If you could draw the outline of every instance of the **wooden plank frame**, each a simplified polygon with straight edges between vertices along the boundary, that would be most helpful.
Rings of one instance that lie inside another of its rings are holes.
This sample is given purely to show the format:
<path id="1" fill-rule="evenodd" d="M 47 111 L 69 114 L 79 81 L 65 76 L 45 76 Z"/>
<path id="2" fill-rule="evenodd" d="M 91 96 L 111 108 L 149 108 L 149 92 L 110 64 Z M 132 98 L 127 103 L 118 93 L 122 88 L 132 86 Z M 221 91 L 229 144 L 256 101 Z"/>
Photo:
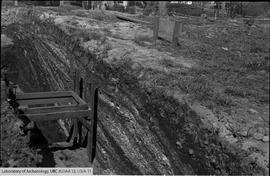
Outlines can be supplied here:
<path id="1" fill-rule="evenodd" d="M 25 114 L 29 114 L 30 115 L 34 114 L 49 113 L 69 111 L 84 110 L 88 110 L 89 108 L 87 104 L 82 104 L 84 105 L 68 105 L 53 107 L 46 107 L 30 108 L 27 107 L 25 109 L 24 107 L 20 108 Z"/>
<path id="2" fill-rule="evenodd" d="M 80 117 L 84 117 L 88 116 L 91 111 L 89 110 L 78 110 L 74 111 L 64 111 L 49 113 L 30 114 L 26 114 L 26 115 L 29 119 L 30 120 L 36 122 L 42 121 L 46 121 L 62 119 L 70 118 L 74 118 L 76 119 Z"/>
<path id="3" fill-rule="evenodd" d="M 72 96 L 72 92 L 74 91 L 56 91 L 52 92 L 42 92 L 26 93 L 17 93 L 16 96 L 16 100 L 20 100 L 33 99 L 52 98 L 55 98 L 68 97 Z"/>
<path id="4" fill-rule="evenodd" d="M 18 104 L 28 108 L 20 108 L 19 106 L 19 110 L 21 110 L 21 114 L 18 115 L 21 116 L 27 116 L 30 120 L 35 121 L 41 121 L 56 120 L 66 118 L 74 118 L 85 117 L 89 116 L 90 112 L 90 109 L 86 103 L 86 102 L 81 99 L 75 92 L 71 91 L 58 91 L 56 92 L 45 92 L 25 93 L 21 93 L 16 95 L 16 100 Z M 29 105 L 41 104 L 44 102 L 43 104 L 52 103 L 57 103 L 66 102 L 68 98 L 72 100 L 73 98 L 76 102 L 76 104 L 67 105 L 51 107 L 38 107 L 30 108 Z"/>
<path id="5" fill-rule="evenodd" d="M 23 93 L 15 93 L 15 100 L 19 105 L 18 110 L 20 116 L 25 116 L 29 118 L 29 120 L 36 122 L 45 121 L 55 120 L 68 118 L 72 119 L 73 125 L 71 128 L 71 133 L 70 137 L 73 138 L 73 145 L 69 142 L 67 143 L 68 147 L 70 145 L 77 146 L 77 144 L 81 145 L 82 131 L 82 125 L 88 130 L 87 135 L 87 154 L 92 165 L 95 156 L 96 146 L 97 120 L 98 96 L 98 88 L 90 84 L 91 97 L 91 101 L 90 106 L 82 99 L 83 95 L 83 80 L 81 77 L 79 83 L 75 80 L 80 76 L 76 70 L 75 72 L 74 81 L 74 91 L 67 91 L 45 92 Z M 29 107 L 29 105 L 40 105 L 40 104 L 48 105 L 43 107 Z M 65 103 L 70 100 L 74 100 L 75 103 L 66 105 L 60 103 Z M 75 91 L 79 90 L 79 96 Z M 48 106 L 49 104 L 53 104 L 56 106 Z M 89 120 L 85 119 L 90 116 Z"/>

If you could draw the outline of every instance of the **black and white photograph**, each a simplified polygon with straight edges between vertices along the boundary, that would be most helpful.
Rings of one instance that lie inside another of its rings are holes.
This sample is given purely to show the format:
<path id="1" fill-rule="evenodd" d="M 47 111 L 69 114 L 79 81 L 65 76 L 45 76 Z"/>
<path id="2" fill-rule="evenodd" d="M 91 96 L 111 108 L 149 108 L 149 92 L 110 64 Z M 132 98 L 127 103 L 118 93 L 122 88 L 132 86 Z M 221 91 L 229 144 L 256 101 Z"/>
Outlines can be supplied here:
<path id="1" fill-rule="evenodd" d="M 0 145 L 0 175 L 6 176 L 27 175 L 190 175 L 269 175 L 269 85 L 270 39 L 270 1 L 101 1 L 79 0 L 1 0 L 1 104 Z"/>

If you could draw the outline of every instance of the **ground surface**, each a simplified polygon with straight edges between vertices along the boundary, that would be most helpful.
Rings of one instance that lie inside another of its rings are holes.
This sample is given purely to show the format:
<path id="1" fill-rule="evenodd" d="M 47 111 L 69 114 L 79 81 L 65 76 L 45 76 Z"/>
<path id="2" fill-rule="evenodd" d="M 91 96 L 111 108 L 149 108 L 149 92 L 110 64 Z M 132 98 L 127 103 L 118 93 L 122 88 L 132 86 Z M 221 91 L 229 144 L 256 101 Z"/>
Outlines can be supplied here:
<path id="1" fill-rule="evenodd" d="M 179 39 L 179 46 L 173 47 L 165 41 L 159 40 L 156 46 L 151 45 L 151 31 L 149 27 L 120 20 L 103 12 L 91 12 L 71 7 L 63 8 L 8 9 L 3 12 L 1 26 L 7 42 L 14 44 L 4 49 L 5 53 L 16 50 L 14 59 L 25 53 L 21 60 L 22 64 L 32 63 L 29 73 L 21 68 L 21 86 L 24 91 L 55 90 L 68 89 L 71 74 L 69 70 L 71 59 L 76 59 L 75 65 L 82 70 L 82 75 L 100 85 L 107 92 L 100 94 L 100 111 L 98 127 L 98 142 L 97 159 L 94 165 L 95 173 L 140 174 L 205 174 L 214 173 L 218 174 L 269 173 L 269 36 L 263 28 L 245 25 L 240 21 L 222 21 L 208 24 L 204 26 L 192 24 L 185 25 L 183 34 Z M 62 150 L 51 153 L 54 162 L 53 166 L 81 166 L 88 161 L 78 163 L 75 158 L 86 154 L 79 151 Z M 68 164 L 59 160 L 64 155 L 72 156 Z M 5 58 L 11 57 L 6 53 Z"/>

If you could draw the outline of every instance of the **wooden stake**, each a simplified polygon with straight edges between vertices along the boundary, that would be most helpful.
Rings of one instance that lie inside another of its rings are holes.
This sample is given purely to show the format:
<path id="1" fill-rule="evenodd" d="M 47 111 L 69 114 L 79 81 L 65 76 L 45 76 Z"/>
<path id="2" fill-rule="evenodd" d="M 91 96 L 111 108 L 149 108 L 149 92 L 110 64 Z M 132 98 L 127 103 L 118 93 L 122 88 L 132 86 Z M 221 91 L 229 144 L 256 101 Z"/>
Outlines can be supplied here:
<path id="1" fill-rule="evenodd" d="M 90 129 L 87 133 L 87 152 L 88 158 L 90 162 L 91 164 L 92 162 L 92 152 L 91 147 L 92 149 L 91 137 L 91 133 Z"/>
<path id="2" fill-rule="evenodd" d="M 72 120 L 73 124 L 73 145 L 77 145 L 78 143 L 78 136 L 77 138 L 78 134 L 78 120 L 76 119 L 74 119 Z"/>
<path id="3" fill-rule="evenodd" d="M 73 137 L 73 144 L 76 145 L 78 144 L 78 137 L 77 139 L 78 133 L 78 121 L 77 119 L 73 119 L 72 121 L 73 127 L 73 132 L 72 137 L 73 135 L 72 139 Z M 76 95 L 77 93 L 79 84 L 78 86 L 78 83 L 79 76 L 78 74 L 78 70 L 76 69 L 74 69 L 74 79 L 73 77 L 74 85 L 74 91 Z"/>
<path id="4" fill-rule="evenodd" d="M 181 31 L 182 29 L 182 23 L 179 21 L 175 21 L 175 25 L 174 28 L 172 42 L 173 40 L 173 46 L 177 46 L 179 33 L 183 31 Z"/>
<path id="5" fill-rule="evenodd" d="M 80 78 L 79 87 L 79 94 L 80 98 L 83 98 L 83 78 Z"/>
<path id="6" fill-rule="evenodd" d="M 75 69 L 74 74 L 74 79 L 73 77 L 74 83 L 74 88 L 73 88 L 75 93 L 79 92 L 78 91 L 79 82 L 78 84 L 79 76 L 79 74 L 77 69 Z"/>
<path id="7" fill-rule="evenodd" d="M 88 150 L 90 151 L 89 158 L 89 159 L 92 164 L 95 156 L 96 150 L 96 143 L 97 125 L 97 117 L 98 99 L 98 88 L 95 88 L 92 84 L 91 86 L 91 117 L 90 115 L 91 121 L 91 126 L 90 137 L 88 137 Z"/>
<path id="8" fill-rule="evenodd" d="M 81 145 L 82 139 L 82 123 L 81 122 L 77 120 L 78 128 L 79 142 L 78 140 L 79 145 Z M 80 78 L 79 87 L 79 94 L 80 98 L 83 98 L 83 78 Z"/>

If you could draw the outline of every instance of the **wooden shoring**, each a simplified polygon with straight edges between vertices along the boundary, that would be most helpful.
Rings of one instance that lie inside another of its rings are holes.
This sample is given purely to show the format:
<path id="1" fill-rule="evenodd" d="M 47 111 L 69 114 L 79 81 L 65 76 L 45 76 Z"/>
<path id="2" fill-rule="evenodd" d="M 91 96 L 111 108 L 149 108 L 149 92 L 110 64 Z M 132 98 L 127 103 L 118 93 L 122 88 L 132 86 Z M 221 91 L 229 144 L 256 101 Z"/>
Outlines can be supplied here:
<path id="1" fill-rule="evenodd" d="M 34 114 L 47 113 L 64 112 L 80 110 L 88 110 L 89 108 L 87 104 L 84 104 L 80 105 L 68 105 L 52 107 L 43 107 L 31 108 L 27 107 L 25 108 L 21 108 L 19 106 L 19 109 L 21 109 L 24 113 L 26 115 Z"/>
<path id="2" fill-rule="evenodd" d="M 57 103 L 62 104 L 66 104 L 74 102 L 74 98 L 71 96 L 69 97 L 65 97 L 53 98 L 49 98 L 35 99 L 19 100 L 16 101 L 18 102 L 20 106 L 29 105 L 34 105 L 51 104 Z"/>
<path id="3" fill-rule="evenodd" d="M 27 116 L 30 120 L 35 122 L 42 121 L 46 121 L 62 119 L 70 118 L 76 120 L 77 122 L 77 118 L 81 117 L 85 117 L 88 116 L 91 111 L 89 110 L 77 110 L 73 111 L 65 111 L 49 113 L 30 114 L 27 114 Z M 76 131 L 76 126 L 75 128 L 75 133 Z"/>
<path id="4" fill-rule="evenodd" d="M 16 100 L 23 100 L 34 99 L 51 98 L 56 98 L 67 97 L 71 97 L 72 95 L 72 91 L 56 91 L 52 92 L 42 92 L 26 93 L 17 93 L 16 98 Z"/>
<path id="5" fill-rule="evenodd" d="M 74 90 L 73 97 L 77 99 L 77 100 L 81 100 L 80 99 L 77 95 L 77 93 L 79 89 L 79 82 L 78 82 L 80 75 L 79 77 L 79 73 L 78 69 L 73 68 L 74 73 L 73 78 L 74 88 L 73 88 Z M 76 145 L 78 145 L 79 144 L 78 139 L 79 132 L 78 125 L 78 119 L 76 118 L 74 119 L 72 119 L 73 132 L 72 135 L 73 144 Z"/>
<path id="6" fill-rule="evenodd" d="M 98 99 L 98 88 L 91 84 L 90 86 L 91 94 L 91 109 L 92 109 L 90 117 L 91 121 L 91 129 L 89 132 L 88 130 L 87 148 L 88 155 L 91 163 L 93 163 L 94 158 L 96 153 L 96 144 L 97 126 L 97 117 Z"/>
<path id="7" fill-rule="evenodd" d="M 81 145 L 82 141 L 82 127 L 83 123 L 79 120 L 77 120 L 78 130 L 78 136 L 79 136 L 78 140 L 78 144 Z M 80 78 L 79 85 L 79 96 L 81 100 L 83 97 L 83 87 L 84 89 L 83 82 L 84 82 L 82 77 L 78 77 Z M 82 118 L 84 118 L 83 116 Z"/>
<path id="8" fill-rule="evenodd" d="M 98 88 L 91 84 L 90 87 L 90 108 L 88 105 L 82 98 L 86 95 L 85 90 L 83 78 L 81 78 L 78 71 L 74 71 L 74 91 L 68 91 L 46 92 L 24 93 L 18 93 L 16 99 L 20 106 L 19 107 L 20 112 L 19 116 L 25 116 L 29 118 L 32 122 L 48 121 L 68 118 L 72 119 L 72 125 L 68 139 L 68 141 L 73 138 L 73 146 L 80 146 L 82 142 L 82 125 L 88 130 L 87 135 L 87 154 L 91 163 L 93 163 L 96 151 L 97 122 L 98 94 Z M 78 104 L 61 105 L 61 103 L 66 102 L 66 101 L 70 102 L 71 99 Z M 38 105 L 43 104 L 47 105 L 47 107 L 30 107 L 27 105 Z M 53 104 L 53 107 L 48 106 L 48 104 Z M 85 118 L 90 116 L 90 121 Z M 77 91 L 79 91 L 79 95 L 78 96 Z M 69 145 L 68 143 L 65 145 Z"/>

